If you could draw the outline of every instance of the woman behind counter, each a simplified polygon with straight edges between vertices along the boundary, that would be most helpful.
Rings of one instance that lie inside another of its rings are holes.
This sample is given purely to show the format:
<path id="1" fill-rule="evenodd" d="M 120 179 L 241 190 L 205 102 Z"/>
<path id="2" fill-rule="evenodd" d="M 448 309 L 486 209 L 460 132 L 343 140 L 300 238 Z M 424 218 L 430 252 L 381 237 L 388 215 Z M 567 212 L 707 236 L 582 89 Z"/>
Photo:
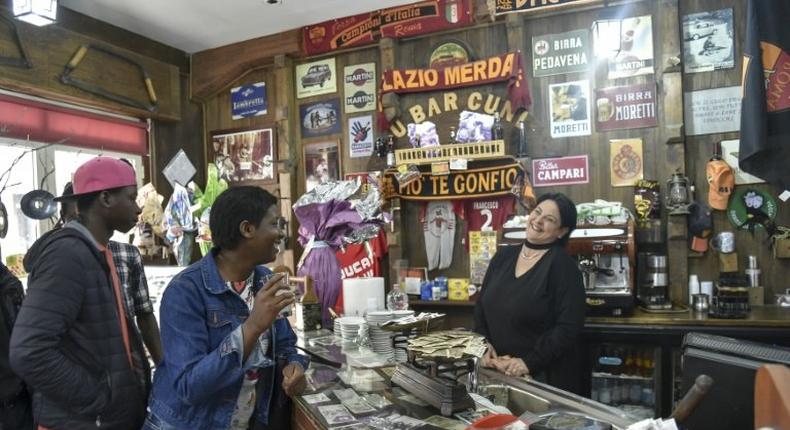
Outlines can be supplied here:
<path id="1" fill-rule="evenodd" d="M 581 273 L 574 258 L 568 255 L 564 248 L 576 223 L 576 211 L 574 203 L 563 194 L 550 193 L 539 196 L 537 205 L 530 215 L 526 231 L 527 238 L 523 246 L 501 247 L 490 263 L 482 285 L 482 290 L 474 311 L 475 331 L 485 336 L 489 343 L 489 348 L 482 362 L 483 366 L 492 367 L 510 376 L 528 376 L 565 390 L 578 393 L 581 385 L 581 362 L 578 350 L 585 313 L 585 295 Z"/>

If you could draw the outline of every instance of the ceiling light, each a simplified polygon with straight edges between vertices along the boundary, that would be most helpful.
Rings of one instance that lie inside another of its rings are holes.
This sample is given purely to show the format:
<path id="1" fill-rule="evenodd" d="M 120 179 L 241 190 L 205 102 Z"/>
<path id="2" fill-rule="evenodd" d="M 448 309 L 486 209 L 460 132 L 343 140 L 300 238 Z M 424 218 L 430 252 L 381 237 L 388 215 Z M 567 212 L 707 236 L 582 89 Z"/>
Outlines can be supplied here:
<path id="1" fill-rule="evenodd" d="M 13 0 L 13 14 L 18 19 L 37 26 L 43 26 L 51 24 L 55 22 L 57 13 L 57 0 Z"/>

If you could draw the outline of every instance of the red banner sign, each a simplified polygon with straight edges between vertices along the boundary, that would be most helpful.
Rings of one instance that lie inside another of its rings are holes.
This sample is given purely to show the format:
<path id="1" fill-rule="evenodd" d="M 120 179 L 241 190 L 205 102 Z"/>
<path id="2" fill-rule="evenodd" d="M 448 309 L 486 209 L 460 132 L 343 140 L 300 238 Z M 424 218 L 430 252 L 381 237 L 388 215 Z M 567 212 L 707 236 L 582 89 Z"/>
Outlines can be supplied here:
<path id="1" fill-rule="evenodd" d="M 435 91 L 480 85 L 504 81 L 508 81 L 508 98 L 514 111 L 528 107 L 531 103 L 531 99 L 521 53 L 517 51 L 472 62 L 448 67 L 441 69 L 396 69 L 384 71 L 380 84 L 379 96 L 389 93 L 411 93 Z M 380 114 L 379 126 L 385 129 L 389 126 Z M 379 113 L 382 107 L 379 102 Z"/>
<path id="2" fill-rule="evenodd" d="M 539 187 L 589 183 L 589 167 L 587 154 L 581 156 L 574 156 L 554 158 L 537 159 L 532 161 L 532 171 L 533 187 Z"/>
<path id="3" fill-rule="evenodd" d="M 313 55 L 340 49 L 371 44 L 382 38 L 397 38 L 413 36 L 470 25 L 473 21 L 471 10 L 471 0 L 430 0 L 361 14 L 303 27 L 303 38 L 304 50 L 307 55 Z"/>

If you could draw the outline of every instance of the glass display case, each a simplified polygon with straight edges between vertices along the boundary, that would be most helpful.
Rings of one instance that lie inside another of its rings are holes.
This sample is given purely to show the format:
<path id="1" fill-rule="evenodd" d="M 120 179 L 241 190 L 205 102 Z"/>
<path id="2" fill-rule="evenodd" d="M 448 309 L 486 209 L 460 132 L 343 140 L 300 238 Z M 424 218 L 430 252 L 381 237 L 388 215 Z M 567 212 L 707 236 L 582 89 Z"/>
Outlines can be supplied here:
<path id="1" fill-rule="evenodd" d="M 659 416 L 659 412 L 660 368 L 657 363 L 660 359 L 660 351 L 658 347 L 629 344 L 616 344 L 605 343 L 596 345 L 591 349 L 592 357 L 592 366 L 590 399 L 619 408 L 633 415 L 643 418 L 653 418 Z"/>

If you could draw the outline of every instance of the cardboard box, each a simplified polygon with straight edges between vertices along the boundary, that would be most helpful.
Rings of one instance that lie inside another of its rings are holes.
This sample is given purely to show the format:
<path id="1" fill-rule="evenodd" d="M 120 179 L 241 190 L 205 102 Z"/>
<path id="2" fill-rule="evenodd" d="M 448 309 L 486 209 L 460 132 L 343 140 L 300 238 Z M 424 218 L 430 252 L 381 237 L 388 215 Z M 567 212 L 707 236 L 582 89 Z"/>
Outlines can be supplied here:
<path id="1" fill-rule="evenodd" d="M 753 287 L 749 289 L 749 302 L 750 306 L 762 306 L 765 304 L 764 291 L 764 287 Z"/>
<path id="2" fill-rule="evenodd" d="M 738 272 L 738 253 L 733 253 L 725 254 L 719 253 L 719 272 Z"/>
<path id="3" fill-rule="evenodd" d="M 774 258 L 790 258 L 790 238 L 786 238 L 784 239 L 780 239 L 775 241 L 773 250 L 774 254 Z"/>
<path id="4" fill-rule="evenodd" d="M 449 278 L 448 281 L 448 299 L 454 301 L 469 301 L 469 279 L 463 278 Z"/>

